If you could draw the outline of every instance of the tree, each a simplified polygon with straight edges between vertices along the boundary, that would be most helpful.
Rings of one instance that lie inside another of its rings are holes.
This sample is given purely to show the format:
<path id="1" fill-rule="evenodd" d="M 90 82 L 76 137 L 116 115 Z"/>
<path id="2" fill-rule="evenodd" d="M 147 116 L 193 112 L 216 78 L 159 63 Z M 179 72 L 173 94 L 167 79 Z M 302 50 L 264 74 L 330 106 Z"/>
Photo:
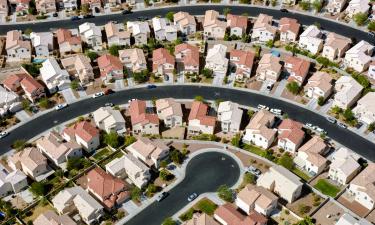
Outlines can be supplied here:
<path id="1" fill-rule="evenodd" d="M 354 114 L 350 108 L 348 108 L 343 112 L 343 116 L 346 122 L 347 120 L 348 122 L 354 120 L 355 118 Z"/>
<path id="2" fill-rule="evenodd" d="M 70 84 L 71 89 L 76 90 L 78 90 L 79 86 L 79 81 L 77 80 L 73 80 Z"/>
<path id="3" fill-rule="evenodd" d="M 28 100 L 23 100 L 22 102 L 22 106 L 23 110 L 30 111 L 31 110 L 30 103 Z"/>
<path id="4" fill-rule="evenodd" d="M 363 13 L 359 12 L 359 13 L 354 14 L 353 19 L 355 23 L 359 26 L 363 26 L 367 20 L 368 16 L 367 18 L 367 13 Z"/>
<path id="5" fill-rule="evenodd" d="M 287 90 L 293 94 L 296 95 L 298 94 L 300 90 L 300 86 L 299 85 L 296 81 L 291 81 L 293 82 L 289 82 L 286 86 Z"/>
<path id="6" fill-rule="evenodd" d="M 317 59 L 316 59 L 318 63 L 322 64 L 324 67 L 328 67 L 330 63 L 329 59 L 324 57 L 317 57 Z"/>
<path id="7" fill-rule="evenodd" d="M 19 140 L 14 141 L 12 145 L 12 148 L 16 149 L 17 151 L 21 150 L 25 148 L 27 144 L 26 140 L 22 139 L 17 139 Z"/>
<path id="8" fill-rule="evenodd" d="M 162 168 L 166 168 L 168 165 L 168 161 L 167 160 L 163 160 L 161 161 L 159 166 Z"/>
<path id="9" fill-rule="evenodd" d="M 172 174 L 167 170 L 166 169 L 162 169 L 159 173 L 160 178 L 164 181 L 168 181 L 169 180 L 172 178 Z"/>
<path id="10" fill-rule="evenodd" d="M 227 202 L 233 202 L 234 198 L 233 191 L 226 185 L 222 185 L 218 188 L 217 193 L 218 191 L 218 196 L 223 200 Z"/>
<path id="11" fill-rule="evenodd" d="M 104 135 L 104 143 L 114 148 L 120 147 L 119 146 L 120 142 L 119 141 L 119 137 L 117 133 L 118 132 L 111 131 L 111 132 Z"/>
<path id="12" fill-rule="evenodd" d="M 31 184 L 31 186 L 30 190 L 34 195 L 39 196 L 43 196 L 48 193 L 47 184 L 42 181 L 40 182 L 35 182 Z"/>
<path id="13" fill-rule="evenodd" d="M 251 118 L 253 117 L 251 116 L 253 116 L 255 112 L 253 110 L 249 109 L 248 108 L 247 113 L 248 117 Z"/>
<path id="14" fill-rule="evenodd" d="M 133 186 L 130 191 L 131 197 L 132 200 L 135 201 L 139 202 L 141 198 L 142 191 L 137 187 L 135 186 Z"/>
<path id="15" fill-rule="evenodd" d="M 343 111 L 340 107 L 336 105 L 337 106 L 335 106 L 331 108 L 331 112 L 335 114 L 339 114 Z"/>
<path id="16" fill-rule="evenodd" d="M 124 145 L 127 146 L 128 146 L 137 141 L 137 139 L 133 136 L 128 136 L 125 138 L 125 142 Z"/>
<path id="17" fill-rule="evenodd" d="M 147 188 L 147 194 L 148 196 L 152 196 L 154 194 L 158 191 L 158 187 L 155 185 L 151 183 L 150 183 Z"/>
<path id="18" fill-rule="evenodd" d="M 285 152 L 278 160 L 278 164 L 284 167 L 289 170 L 292 170 L 294 166 L 293 158 L 288 154 L 290 153 Z"/>
<path id="19" fill-rule="evenodd" d="M 148 75 L 149 73 L 147 69 L 145 70 L 140 71 L 142 72 L 137 72 L 133 73 L 133 79 L 138 83 L 143 83 L 147 81 L 149 77 Z"/>
<path id="20" fill-rule="evenodd" d="M 169 12 L 164 16 L 171 22 L 175 21 L 174 20 L 174 14 L 176 14 L 172 11 Z"/>
<path id="21" fill-rule="evenodd" d="M 323 96 L 320 96 L 318 99 L 317 103 L 319 106 L 323 106 L 325 101 L 325 100 Z"/>
<path id="22" fill-rule="evenodd" d="M 308 1 L 302 0 L 304 1 L 301 1 L 298 3 L 302 10 L 307 11 L 310 9 L 310 3 Z"/>
<path id="23" fill-rule="evenodd" d="M 175 149 L 174 149 L 170 152 L 169 156 L 170 154 L 170 159 L 175 163 L 177 164 L 181 164 L 183 161 L 184 156 L 183 155 L 179 150 Z"/>
<path id="24" fill-rule="evenodd" d="M 375 31 L 375 21 L 371 21 L 370 23 L 369 21 L 368 27 L 367 25 L 368 30 L 373 31 Z"/>
<path id="25" fill-rule="evenodd" d="M 308 214 L 306 213 L 310 212 L 311 208 L 311 206 L 306 205 L 301 203 L 301 204 L 298 205 L 298 212 L 301 214 Z"/>
<path id="26" fill-rule="evenodd" d="M 39 69 L 41 66 L 41 64 L 37 64 L 33 63 L 31 64 L 22 64 L 21 66 L 26 70 L 27 70 L 28 73 L 34 77 L 37 77 L 39 74 Z"/>
<path id="27" fill-rule="evenodd" d="M 272 40 L 268 40 L 265 44 L 267 47 L 272 48 L 274 45 L 274 41 L 271 39 Z"/>
<path id="28" fill-rule="evenodd" d="M 175 221 L 170 217 L 166 218 L 163 222 L 162 225 L 177 225 L 176 221 Z"/>
<path id="29" fill-rule="evenodd" d="M 24 34 L 28 36 L 32 33 L 32 29 L 31 28 L 27 28 L 24 30 Z"/>
<path id="30" fill-rule="evenodd" d="M 203 96 L 195 96 L 194 100 L 196 101 L 203 102 L 204 100 Z"/>
<path id="31" fill-rule="evenodd" d="M 322 8 L 323 4 L 322 6 L 322 1 L 318 0 L 315 0 L 312 4 L 312 6 L 316 12 L 320 12 Z"/>
<path id="32" fill-rule="evenodd" d="M 241 142 L 241 138 L 240 134 L 236 134 L 233 138 L 232 137 L 231 144 L 236 147 L 240 147 Z"/>
<path id="33" fill-rule="evenodd" d="M 110 52 L 108 53 L 114 56 L 119 56 L 119 50 L 123 49 L 124 48 L 118 45 L 111 45 L 108 50 Z"/>
<path id="34" fill-rule="evenodd" d="M 67 160 L 67 169 L 68 171 L 75 170 L 79 170 L 83 168 L 83 165 L 81 165 L 82 160 L 80 159 L 82 158 L 76 157 L 72 157 Z"/>
<path id="35" fill-rule="evenodd" d="M 373 122 L 369 124 L 367 129 L 369 130 L 367 131 L 373 132 L 375 129 L 375 122 Z"/>
<path id="36" fill-rule="evenodd" d="M 40 107 L 45 109 L 49 108 L 50 104 L 50 102 L 48 98 L 45 97 L 39 100 L 39 105 Z"/>
<path id="37" fill-rule="evenodd" d="M 87 15 L 91 13 L 90 6 L 88 3 L 85 3 L 81 5 L 81 12 L 83 15 Z"/>
<path id="38" fill-rule="evenodd" d="M 202 70 L 202 75 L 207 78 L 212 78 L 213 76 L 213 71 L 211 69 L 205 68 Z"/>
<path id="39" fill-rule="evenodd" d="M 84 54 L 89 58 L 90 58 L 91 61 L 93 61 L 97 59 L 98 58 L 98 54 L 96 52 L 90 51 L 88 51 Z"/>
<path id="40" fill-rule="evenodd" d="M 256 182 L 256 178 L 254 174 L 250 173 L 245 173 L 244 178 L 244 182 L 247 184 L 255 184 Z"/>
<path id="41" fill-rule="evenodd" d="M 224 8 L 223 11 L 223 15 L 226 16 L 230 13 L 231 9 L 229 8 Z"/>

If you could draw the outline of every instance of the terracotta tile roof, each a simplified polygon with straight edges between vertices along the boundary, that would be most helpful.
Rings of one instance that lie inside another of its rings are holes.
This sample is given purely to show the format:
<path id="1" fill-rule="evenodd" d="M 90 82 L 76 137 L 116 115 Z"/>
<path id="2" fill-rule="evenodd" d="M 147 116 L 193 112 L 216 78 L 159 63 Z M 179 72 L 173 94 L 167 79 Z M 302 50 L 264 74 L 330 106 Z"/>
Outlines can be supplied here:
<path id="1" fill-rule="evenodd" d="M 266 225 L 267 223 L 267 218 L 266 218 L 258 213 L 252 211 L 249 216 L 246 216 L 242 214 L 232 205 L 228 203 L 222 205 L 217 208 L 214 215 L 219 217 L 226 222 L 227 225 Z"/>
<path id="2" fill-rule="evenodd" d="M 100 56 L 97 60 L 100 71 L 102 77 L 106 76 L 114 70 L 123 70 L 123 66 L 119 58 L 115 56 L 107 54 Z"/>
<path id="3" fill-rule="evenodd" d="M 284 33 L 285 32 L 289 31 L 297 35 L 298 35 L 300 28 L 301 25 L 300 25 L 296 19 L 289 18 L 285 17 L 284 17 L 280 19 L 279 24 L 279 28 L 280 32 Z"/>
<path id="4" fill-rule="evenodd" d="M 78 36 L 72 36 L 72 32 L 66 29 L 58 29 L 56 33 L 58 44 L 63 44 L 61 43 L 67 42 L 71 44 L 81 44 L 81 38 Z"/>
<path id="5" fill-rule="evenodd" d="M 156 114 L 152 114 L 146 113 L 146 102 L 141 100 L 133 100 L 135 101 L 131 101 L 129 108 L 130 118 L 131 116 L 131 122 L 133 126 L 139 123 L 143 124 L 142 125 L 150 123 L 157 124 L 159 124 L 159 120 L 157 115 Z"/>
<path id="6" fill-rule="evenodd" d="M 352 43 L 351 39 L 337 34 L 333 32 L 330 32 L 327 36 L 326 43 L 325 41 L 325 46 L 329 46 L 333 48 L 334 49 L 343 50 L 347 47 Z"/>
<path id="7" fill-rule="evenodd" d="M 238 27 L 242 28 L 246 30 L 248 22 L 248 17 L 246 16 L 242 16 L 230 14 L 228 14 L 227 17 L 227 22 L 228 24 L 231 28 Z"/>
<path id="8" fill-rule="evenodd" d="M 309 71 L 310 65 L 311 63 L 308 61 L 301 58 L 296 57 L 292 56 L 287 56 L 286 61 L 285 59 L 285 64 L 290 64 L 292 68 L 288 67 L 287 66 L 287 70 L 295 74 L 295 76 L 301 77 L 302 82 L 304 81 Z M 289 76 L 288 80 L 291 81 L 296 79 L 292 76 Z M 298 80 L 295 81 L 299 82 Z"/>
<path id="9" fill-rule="evenodd" d="M 208 116 L 206 115 L 208 111 L 208 107 L 207 105 L 203 103 L 198 101 L 194 101 L 192 105 L 188 120 L 192 120 L 196 119 L 201 121 L 199 122 L 203 125 L 211 126 L 215 126 L 216 120 L 216 118 L 211 116 Z"/>
<path id="10" fill-rule="evenodd" d="M 18 152 L 8 159 L 11 160 L 15 165 L 19 162 L 26 166 L 26 168 L 32 171 L 38 167 L 40 165 L 47 165 L 47 159 L 37 148 L 33 147 L 30 147 L 26 148 L 22 151 Z"/>
<path id="11" fill-rule="evenodd" d="M 85 121 L 81 121 L 83 122 L 79 122 L 71 126 L 64 129 L 64 133 L 65 133 L 70 136 L 73 137 L 76 135 L 82 139 L 86 142 L 89 142 L 94 138 L 99 136 L 99 130 L 89 122 Z"/>
<path id="12" fill-rule="evenodd" d="M 291 119 L 284 119 L 281 123 L 278 128 L 280 130 L 289 130 L 298 129 L 302 129 L 303 125 L 303 124 L 297 121 L 295 121 Z"/>
<path id="13" fill-rule="evenodd" d="M 287 139 L 294 143 L 295 144 L 301 143 L 305 135 L 304 131 L 302 130 L 303 124 L 290 119 L 286 119 L 282 121 L 283 122 L 279 125 L 278 129 L 280 133 L 279 137 L 277 138 L 282 139 Z"/>
<path id="14" fill-rule="evenodd" d="M 166 63 L 173 65 L 175 64 L 175 60 L 174 56 L 171 55 L 167 49 L 163 48 L 160 48 L 153 51 L 153 53 L 152 62 L 153 60 L 153 70 L 155 70 L 160 66 Z"/>
<path id="15" fill-rule="evenodd" d="M 174 53 L 175 55 L 180 53 L 181 52 L 185 52 L 185 55 L 182 60 L 185 66 L 199 66 L 199 51 L 198 47 L 189 44 L 183 43 L 181 44 L 180 44 L 175 47 L 175 51 Z"/>
<path id="16" fill-rule="evenodd" d="M 359 186 L 359 190 L 360 189 L 368 195 L 369 195 L 371 199 L 375 199 L 375 184 L 374 186 L 375 180 L 375 172 L 374 174 L 375 168 L 375 163 L 369 163 L 369 165 L 357 176 L 352 180 L 351 184 L 353 184 Z"/>
<path id="17" fill-rule="evenodd" d="M 189 220 L 182 224 L 183 225 L 220 225 L 219 223 L 215 221 L 212 217 L 204 213 L 200 214 L 194 214 L 192 219 Z"/>
<path id="18" fill-rule="evenodd" d="M 21 31 L 16 30 L 12 30 L 7 32 L 6 40 L 6 44 L 5 46 L 6 50 L 19 46 L 20 47 L 26 48 L 30 50 L 31 50 L 31 42 L 29 41 L 23 40 L 22 34 Z"/>
<path id="19" fill-rule="evenodd" d="M 255 53 L 248 51 L 234 49 L 230 51 L 230 55 L 231 59 L 233 57 L 239 58 L 238 64 L 243 65 L 247 67 L 252 68 L 255 56 Z"/>
<path id="20" fill-rule="evenodd" d="M 319 71 L 317 72 L 316 72 L 309 78 L 308 82 L 305 87 L 305 88 L 314 87 L 320 88 L 322 91 L 326 92 L 330 90 L 333 87 L 332 82 L 333 79 L 332 78 L 329 73 Z"/>
<path id="21" fill-rule="evenodd" d="M 320 154 L 322 154 L 327 148 L 328 147 L 324 140 L 318 136 L 313 136 L 309 141 L 302 146 L 300 147 L 298 151 L 306 152 L 310 152 Z"/>
<path id="22" fill-rule="evenodd" d="M 175 22 L 180 24 L 182 27 L 190 24 L 195 25 L 196 25 L 195 17 L 186 12 L 179 12 L 174 14 L 174 20 Z"/>

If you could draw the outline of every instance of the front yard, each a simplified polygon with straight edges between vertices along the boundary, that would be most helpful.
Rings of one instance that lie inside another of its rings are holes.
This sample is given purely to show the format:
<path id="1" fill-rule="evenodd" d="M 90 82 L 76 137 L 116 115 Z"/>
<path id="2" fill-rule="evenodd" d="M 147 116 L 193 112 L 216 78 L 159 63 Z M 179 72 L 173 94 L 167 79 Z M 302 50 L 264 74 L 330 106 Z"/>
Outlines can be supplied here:
<path id="1" fill-rule="evenodd" d="M 194 213 L 198 212 L 205 213 L 212 216 L 214 213 L 214 212 L 218 206 L 213 202 L 210 200 L 206 198 L 204 198 L 199 201 L 191 208 L 187 211 L 178 217 L 183 221 L 186 221 L 191 219 L 192 218 Z"/>

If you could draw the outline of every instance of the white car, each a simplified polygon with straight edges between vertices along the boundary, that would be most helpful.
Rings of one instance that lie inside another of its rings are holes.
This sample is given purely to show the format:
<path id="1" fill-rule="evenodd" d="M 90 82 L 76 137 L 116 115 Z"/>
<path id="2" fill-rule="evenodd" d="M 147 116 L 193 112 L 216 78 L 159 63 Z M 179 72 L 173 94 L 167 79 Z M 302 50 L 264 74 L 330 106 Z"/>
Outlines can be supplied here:
<path id="1" fill-rule="evenodd" d="M 198 196 L 198 194 L 197 193 L 193 193 L 188 197 L 188 201 L 190 202 L 197 198 Z"/>
<path id="2" fill-rule="evenodd" d="M 91 97 L 96 98 L 106 95 L 105 94 L 104 92 L 103 92 L 100 92 L 96 93 Z"/>
<path id="3" fill-rule="evenodd" d="M 327 132 L 323 129 L 317 126 L 316 126 L 315 130 L 318 132 L 323 134 L 327 134 Z"/>
<path id="4" fill-rule="evenodd" d="M 1 132 L 0 133 L 0 139 L 1 139 L 7 136 L 9 133 L 5 131 Z"/>
<path id="5" fill-rule="evenodd" d="M 284 112 L 280 109 L 273 108 L 269 111 L 272 113 L 276 115 L 282 115 L 283 113 Z"/>
<path id="6" fill-rule="evenodd" d="M 316 127 L 310 123 L 306 123 L 305 126 L 310 129 L 313 129 L 313 131 Z"/>
<path id="7" fill-rule="evenodd" d="M 62 103 L 64 104 L 57 104 L 59 105 L 55 106 L 55 110 L 58 111 L 67 107 L 69 105 L 66 103 Z"/>
<path id="8" fill-rule="evenodd" d="M 257 108 L 261 110 L 262 109 L 269 110 L 269 107 L 268 107 L 264 105 L 259 104 L 257 107 Z"/>

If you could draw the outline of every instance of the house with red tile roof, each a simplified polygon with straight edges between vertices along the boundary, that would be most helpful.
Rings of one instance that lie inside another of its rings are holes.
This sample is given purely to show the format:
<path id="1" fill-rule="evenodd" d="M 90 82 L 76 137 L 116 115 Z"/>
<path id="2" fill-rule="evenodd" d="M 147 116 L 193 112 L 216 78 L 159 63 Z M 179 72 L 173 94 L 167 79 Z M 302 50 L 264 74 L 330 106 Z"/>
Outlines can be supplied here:
<path id="1" fill-rule="evenodd" d="M 247 216 L 244 215 L 235 208 L 236 207 L 229 203 L 220 206 L 216 209 L 214 213 L 214 217 L 220 224 L 225 225 L 266 225 L 268 221 L 268 219 L 264 216 L 254 211 L 253 211 Z"/>
<path id="2" fill-rule="evenodd" d="M 56 1 L 54 0 L 36 0 L 35 3 L 37 12 L 40 13 L 52 13 L 56 12 Z"/>
<path id="3" fill-rule="evenodd" d="M 278 147 L 283 149 L 291 153 L 295 153 L 302 143 L 304 139 L 305 134 L 301 127 L 303 127 L 302 123 L 289 119 L 284 119 L 278 128 Z"/>
<path id="4" fill-rule="evenodd" d="M 333 80 L 330 74 L 321 71 L 317 71 L 309 78 L 307 83 L 304 88 L 305 94 L 307 97 L 317 99 L 322 96 L 324 100 L 328 98 L 328 97 L 333 91 L 333 87 L 332 82 Z"/>
<path id="5" fill-rule="evenodd" d="M 301 87 L 304 82 L 308 74 L 311 63 L 309 63 L 311 62 L 304 59 L 297 57 L 291 56 L 287 56 L 285 60 L 285 62 L 284 67 L 289 74 L 288 81 L 289 82 L 295 81 L 296 82 L 297 82 Z"/>
<path id="6" fill-rule="evenodd" d="M 215 221 L 213 217 L 210 216 L 205 213 L 194 213 L 193 216 L 193 218 L 189 220 L 182 223 L 182 225 L 219 225 L 219 223 Z"/>
<path id="7" fill-rule="evenodd" d="M 22 33 L 22 32 L 17 30 L 7 31 L 5 49 L 7 53 L 7 62 L 20 62 L 24 61 L 26 62 L 30 62 L 31 58 L 31 43 L 30 41 L 23 38 Z"/>
<path id="8" fill-rule="evenodd" d="M 284 17 L 280 19 L 278 28 L 280 33 L 280 41 L 284 43 L 296 42 L 299 32 L 301 26 L 296 19 L 289 18 L 285 17 Z"/>
<path id="9" fill-rule="evenodd" d="M 153 51 L 152 60 L 153 64 L 152 65 L 152 72 L 160 76 L 168 75 L 172 75 L 175 68 L 175 58 L 171 55 L 167 49 L 163 48 L 160 48 Z"/>
<path id="10" fill-rule="evenodd" d="M 231 36 L 234 35 L 238 37 L 242 37 L 243 34 L 246 34 L 248 23 L 248 17 L 246 16 L 235 15 L 231 14 L 227 14 L 227 25 L 230 29 L 230 34 Z"/>
<path id="11" fill-rule="evenodd" d="M 82 49 L 82 43 L 81 38 L 78 34 L 78 32 L 76 35 L 72 35 L 72 31 L 71 30 L 63 29 L 58 29 L 56 33 L 57 38 L 57 42 L 59 46 L 59 50 L 61 55 L 64 55 L 74 53 L 79 53 L 83 52 Z"/>
<path id="12" fill-rule="evenodd" d="M 202 102 L 198 101 L 194 101 L 192 104 L 190 112 L 188 119 L 189 120 L 188 125 L 188 134 L 190 135 L 207 134 L 214 134 L 216 122 L 216 118 L 212 116 L 207 116 L 208 110 L 208 105 Z"/>
<path id="13" fill-rule="evenodd" d="M 103 54 L 105 55 L 100 56 L 97 60 L 102 80 L 106 80 L 107 82 L 113 79 L 123 79 L 124 75 L 123 70 L 123 65 L 118 57 L 111 55 L 107 54 Z"/>
<path id="14" fill-rule="evenodd" d="M 236 69 L 235 74 L 236 72 L 236 80 L 241 81 L 243 81 L 245 77 L 246 78 L 250 78 L 254 60 L 255 56 L 255 53 L 250 51 L 240 50 L 234 49 L 230 51 L 230 66 L 235 68 Z"/>
<path id="15" fill-rule="evenodd" d="M 151 135 L 155 134 L 155 135 L 159 134 L 159 119 L 157 115 L 153 113 L 147 113 L 146 110 L 146 102 L 141 100 L 134 100 L 130 102 L 129 111 L 129 112 L 131 119 L 132 129 L 134 134 L 151 134 Z"/>
<path id="16" fill-rule="evenodd" d="M 6 78 L 3 82 L 4 87 L 9 91 L 12 91 L 16 93 L 21 95 L 24 94 L 31 102 L 35 102 L 40 99 L 46 96 L 45 89 L 45 87 L 36 80 L 30 75 L 28 73 L 25 69 L 21 68 L 22 73 L 13 74 Z"/>
<path id="17" fill-rule="evenodd" d="M 199 48 L 196 46 L 185 43 L 183 43 L 176 46 L 175 47 L 175 51 L 174 53 L 176 58 L 176 62 L 178 63 L 182 63 L 183 67 L 182 72 L 185 73 L 194 73 L 198 74 L 199 72 L 200 58 L 199 52 Z"/>
<path id="18" fill-rule="evenodd" d="M 111 209 L 116 206 L 121 204 L 130 198 L 129 186 L 126 182 L 107 173 L 103 169 L 96 167 L 89 171 L 85 177 L 86 181 L 87 190 L 99 200 L 107 209 Z"/>
<path id="19" fill-rule="evenodd" d="M 62 136 L 69 142 L 71 141 L 75 141 L 83 147 L 87 152 L 91 152 L 95 150 L 99 147 L 100 143 L 100 138 L 99 129 L 98 129 L 88 121 L 83 121 L 76 123 L 64 129 L 63 132 Z"/>

